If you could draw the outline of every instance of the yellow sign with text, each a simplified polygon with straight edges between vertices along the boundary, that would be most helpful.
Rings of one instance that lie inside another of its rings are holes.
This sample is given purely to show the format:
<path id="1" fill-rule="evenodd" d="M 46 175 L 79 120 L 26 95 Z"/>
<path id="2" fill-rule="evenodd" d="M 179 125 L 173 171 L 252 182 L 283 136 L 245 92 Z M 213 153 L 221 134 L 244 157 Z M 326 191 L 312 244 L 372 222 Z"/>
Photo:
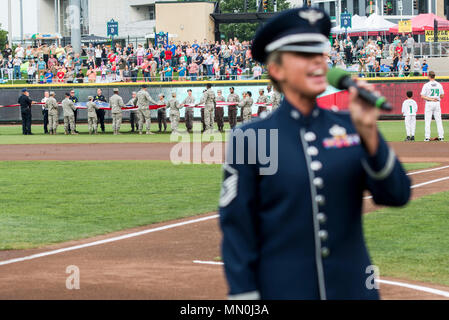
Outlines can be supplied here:
<path id="1" fill-rule="evenodd" d="M 449 42 L 449 31 L 447 30 L 439 30 L 438 33 L 438 42 Z M 434 42 L 434 31 L 432 30 L 428 30 L 426 31 L 425 32 L 425 38 L 426 42 Z"/>
<path id="2" fill-rule="evenodd" d="M 411 20 L 406 20 L 404 21 L 399 21 L 398 25 L 398 29 L 399 33 L 411 33 L 412 31 L 412 24 Z"/>

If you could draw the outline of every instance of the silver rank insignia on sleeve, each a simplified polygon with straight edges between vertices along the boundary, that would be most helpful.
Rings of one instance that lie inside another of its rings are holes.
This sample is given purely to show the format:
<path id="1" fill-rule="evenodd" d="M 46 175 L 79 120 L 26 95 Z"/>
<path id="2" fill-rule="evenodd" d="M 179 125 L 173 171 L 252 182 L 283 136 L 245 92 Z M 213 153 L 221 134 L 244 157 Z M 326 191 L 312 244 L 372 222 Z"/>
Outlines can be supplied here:
<path id="1" fill-rule="evenodd" d="M 238 178 L 238 171 L 233 168 L 228 164 L 225 163 L 223 166 L 224 171 L 230 175 L 223 181 L 220 197 L 219 206 L 223 208 L 228 206 L 237 196 Z"/>

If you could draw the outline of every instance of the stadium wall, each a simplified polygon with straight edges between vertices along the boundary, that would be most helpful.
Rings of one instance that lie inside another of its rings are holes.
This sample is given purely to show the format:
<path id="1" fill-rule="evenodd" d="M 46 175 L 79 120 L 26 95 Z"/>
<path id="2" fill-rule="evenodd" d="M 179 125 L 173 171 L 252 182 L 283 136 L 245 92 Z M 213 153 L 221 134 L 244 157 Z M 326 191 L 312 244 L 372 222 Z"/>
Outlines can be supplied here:
<path id="1" fill-rule="evenodd" d="M 377 90 L 387 97 L 394 107 L 393 113 L 382 112 L 382 119 L 396 119 L 401 117 L 402 102 L 406 99 L 406 91 L 412 91 L 419 107 L 418 114 L 422 116 L 424 112 L 424 102 L 420 97 L 421 88 L 427 80 L 422 77 L 410 78 L 374 78 L 369 80 Z M 112 94 L 113 88 L 118 87 L 125 103 L 129 101 L 133 91 L 138 91 L 143 83 L 115 83 L 111 84 L 64 84 L 42 85 L 29 85 L 30 97 L 34 100 L 40 102 L 46 90 L 55 91 L 57 100 L 62 101 L 65 93 L 73 89 L 81 102 L 86 102 L 89 95 L 96 96 L 96 88 L 101 88 L 107 100 Z M 156 101 L 160 93 L 165 94 L 166 99 L 171 99 L 171 92 L 176 92 L 178 101 L 182 101 L 187 95 L 187 90 L 191 88 L 198 103 L 207 82 L 196 81 L 194 82 L 156 82 L 146 83 L 149 87 L 149 92 Z M 243 81 L 215 81 L 211 82 L 215 91 L 221 89 L 225 98 L 229 93 L 229 88 L 234 87 L 236 93 L 240 96 L 245 91 L 251 91 L 255 102 L 261 88 L 265 89 L 269 82 L 268 80 L 247 80 Z M 319 99 L 319 105 L 325 108 L 330 108 L 335 105 L 341 110 L 347 110 L 348 94 L 330 87 Z M 0 90 L 0 105 L 9 105 L 16 104 L 21 90 L 24 86 L 10 85 L 1 85 Z M 0 108 L 0 123 L 15 123 L 21 121 L 20 108 Z M 34 106 L 33 111 L 33 121 L 42 121 L 42 114 L 40 106 Z M 446 119 L 449 115 L 449 106 L 448 97 L 442 101 L 442 111 Z M 443 86 L 447 96 L 449 94 L 449 77 L 437 79 Z M 87 121 L 87 114 L 85 110 L 79 110 L 79 121 Z M 200 109 L 195 109 L 195 117 L 200 117 Z M 111 116 L 108 110 L 105 119 L 110 120 Z M 124 119 L 129 118 L 129 112 L 124 112 Z M 254 106 L 254 114 L 258 108 Z M 225 107 L 225 117 L 228 111 Z M 153 118 L 157 113 L 153 112 Z M 183 110 L 181 116 L 185 115 Z"/>

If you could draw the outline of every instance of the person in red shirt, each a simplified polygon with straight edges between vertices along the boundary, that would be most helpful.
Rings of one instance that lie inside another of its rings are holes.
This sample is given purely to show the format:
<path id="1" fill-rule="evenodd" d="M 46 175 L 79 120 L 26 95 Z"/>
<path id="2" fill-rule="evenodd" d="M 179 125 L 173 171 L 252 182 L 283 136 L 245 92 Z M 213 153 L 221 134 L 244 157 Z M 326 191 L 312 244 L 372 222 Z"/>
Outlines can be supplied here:
<path id="1" fill-rule="evenodd" d="M 172 54 L 171 50 L 167 49 L 165 52 L 165 60 L 171 64 Z"/>
<path id="2" fill-rule="evenodd" d="M 64 79 L 66 71 L 64 67 L 61 67 L 58 71 L 56 75 L 58 83 L 63 83 L 64 81 Z"/>
<path id="3" fill-rule="evenodd" d="M 403 48 L 402 43 L 399 43 L 397 47 L 396 46 L 396 51 L 399 57 L 402 57 L 403 52 Z"/>
<path id="4" fill-rule="evenodd" d="M 116 55 L 112 52 L 111 51 L 108 55 L 108 59 L 111 65 L 113 62 L 115 62 L 116 58 Z"/>

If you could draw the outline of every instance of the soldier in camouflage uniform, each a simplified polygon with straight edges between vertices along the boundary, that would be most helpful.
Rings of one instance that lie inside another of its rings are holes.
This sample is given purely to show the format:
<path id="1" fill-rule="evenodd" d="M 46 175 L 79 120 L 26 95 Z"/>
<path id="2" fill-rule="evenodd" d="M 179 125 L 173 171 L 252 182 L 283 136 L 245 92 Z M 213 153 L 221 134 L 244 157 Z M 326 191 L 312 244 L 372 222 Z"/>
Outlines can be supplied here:
<path id="1" fill-rule="evenodd" d="M 243 123 L 246 123 L 252 120 L 252 108 L 253 104 L 252 93 L 250 92 L 248 92 L 242 96 L 245 98 L 239 103 L 239 106 L 242 110 L 242 115 Z"/>
<path id="2" fill-rule="evenodd" d="M 221 132 L 224 132 L 224 106 L 220 106 L 216 105 L 215 110 L 215 122 L 216 120 L 218 126 L 218 130 Z M 216 102 L 224 102 L 226 101 L 224 95 L 223 97 L 222 92 L 223 91 L 219 90 L 217 92 Z"/>
<path id="3" fill-rule="evenodd" d="M 89 100 L 86 106 L 87 106 L 88 120 L 88 126 L 89 134 L 97 134 L 97 121 L 98 123 L 97 111 L 99 108 L 95 102 L 92 100 L 95 99 L 91 96 L 89 96 L 88 99 Z"/>
<path id="4" fill-rule="evenodd" d="M 130 116 L 131 132 L 137 132 L 139 127 L 139 112 L 136 110 L 130 112 Z M 130 107 L 137 107 L 137 106 L 134 101 L 135 101 L 137 94 L 136 92 L 132 92 L 132 97 L 128 102 L 126 105 Z"/>
<path id="5" fill-rule="evenodd" d="M 141 90 L 137 94 L 135 102 L 138 107 L 139 117 L 139 134 L 142 134 L 144 122 L 145 120 L 147 135 L 155 134 L 150 131 L 151 123 L 151 113 L 149 108 L 150 104 L 155 105 L 157 104 L 151 97 L 147 90 L 147 86 L 143 85 Z"/>
<path id="6" fill-rule="evenodd" d="M 238 109 L 236 104 L 236 106 L 229 106 L 228 109 L 228 119 L 231 129 L 234 129 L 236 126 L 238 121 L 237 120 L 237 113 Z M 234 93 L 234 87 L 230 88 L 230 94 L 227 99 L 227 103 L 228 102 L 240 103 L 240 99 L 238 95 Z"/>
<path id="7" fill-rule="evenodd" d="M 212 89 L 211 90 L 212 86 L 211 84 L 207 84 L 207 89 L 204 93 L 199 104 L 203 104 L 205 105 L 204 109 L 204 113 L 205 131 L 212 132 L 214 127 L 214 118 L 215 98 L 215 94 Z"/>
<path id="8" fill-rule="evenodd" d="M 279 108 L 279 107 L 281 103 L 281 94 L 275 89 L 274 89 L 272 94 L 271 101 L 272 107 L 272 111 L 274 111 Z"/>
<path id="9" fill-rule="evenodd" d="M 172 130 L 172 134 L 176 134 L 179 133 L 178 129 L 180 118 L 180 111 L 183 107 L 176 98 L 176 93 L 172 93 L 172 98 L 168 103 L 167 107 L 170 108 L 170 119 Z"/>
<path id="10" fill-rule="evenodd" d="M 164 108 L 159 108 L 157 111 L 158 122 L 159 128 L 159 132 L 162 132 L 162 124 L 164 127 L 164 132 L 166 132 L 167 128 L 167 120 L 166 107 L 162 107 Z M 158 105 L 163 105 L 167 106 L 167 102 L 165 99 L 165 95 L 161 93 L 159 96 L 159 100 L 157 104 Z"/>
<path id="11" fill-rule="evenodd" d="M 260 89 L 259 92 L 260 95 L 259 96 L 257 100 L 257 103 L 264 104 L 266 105 L 259 105 L 258 108 L 258 116 L 260 117 L 262 113 L 266 113 L 267 109 L 267 105 L 269 101 L 269 97 L 264 94 L 264 89 Z"/>
<path id="12" fill-rule="evenodd" d="M 203 106 L 200 110 L 201 117 L 202 129 L 202 133 L 206 131 L 205 119 L 204 112 L 204 108 Z M 204 90 L 203 93 L 204 94 L 207 90 Z"/>
<path id="13" fill-rule="evenodd" d="M 46 99 L 45 105 L 45 109 L 48 110 L 48 116 L 50 135 L 56 135 L 57 133 L 58 122 L 59 122 L 58 104 L 55 98 L 55 94 L 54 92 L 50 92 L 50 97 Z"/>
<path id="14" fill-rule="evenodd" d="M 122 108 L 126 106 L 125 105 L 121 96 L 119 96 L 119 90 L 117 89 L 113 89 L 114 95 L 111 97 L 109 102 L 110 104 L 112 116 L 112 124 L 114 135 L 119 135 L 123 116 L 122 111 L 123 113 Z"/>
<path id="15" fill-rule="evenodd" d="M 75 121 L 74 112 L 76 109 L 74 102 L 70 99 L 70 93 L 65 94 L 66 98 L 62 101 L 62 106 L 64 118 L 64 124 L 65 134 L 67 135 L 69 134 L 68 130 L 70 125 L 70 128 L 75 128 Z M 74 129 L 71 132 L 72 135 L 77 135 L 77 134 Z"/>
<path id="16" fill-rule="evenodd" d="M 194 111 L 194 107 L 188 105 L 194 105 L 195 103 L 195 99 L 192 95 L 192 90 L 190 89 L 187 91 L 188 95 L 182 103 L 183 106 L 186 107 L 185 118 L 186 127 L 188 132 L 191 133 L 193 132 Z"/>

